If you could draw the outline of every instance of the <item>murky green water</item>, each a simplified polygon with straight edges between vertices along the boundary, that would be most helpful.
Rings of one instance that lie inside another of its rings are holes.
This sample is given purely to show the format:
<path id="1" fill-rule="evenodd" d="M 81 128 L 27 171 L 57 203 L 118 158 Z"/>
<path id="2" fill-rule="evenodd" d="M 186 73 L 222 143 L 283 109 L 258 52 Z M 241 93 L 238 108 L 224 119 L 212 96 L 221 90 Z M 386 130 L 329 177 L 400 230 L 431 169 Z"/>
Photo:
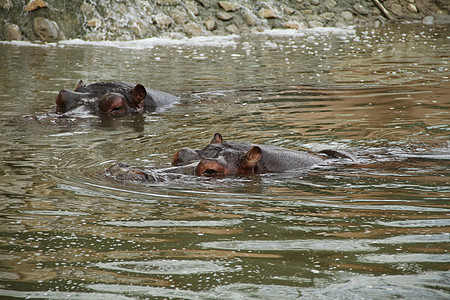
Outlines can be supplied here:
<path id="1" fill-rule="evenodd" d="M 450 31 L 448 27 L 406 27 L 375 31 L 323 33 L 307 32 L 303 35 L 263 35 L 215 41 L 150 41 L 98 44 L 68 43 L 48 46 L 0 44 L 0 124 L 1 128 L 0 197 L 0 296 L 15 298 L 95 298 L 262 299 L 448 299 L 450 290 L 450 230 L 449 181 Z M 197 148 L 206 145 L 215 132 L 221 132 L 225 139 L 270 144 L 296 149 L 319 150 L 332 147 L 353 152 L 360 163 L 320 167 L 303 174 L 276 174 L 231 178 L 186 178 L 162 183 L 143 185 L 112 182 L 101 173 L 115 161 L 151 168 L 169 165 L 174 152 L 183 147 Z M 102 80 L 118 80 L 137 83 L 183 96 L 183 102 L 160 112 L 111 120 L 79 115 L 61 119 L 54 115 L 54 98 L 60 89 L 73 87 L 80 78 L 89 83 Z"/>

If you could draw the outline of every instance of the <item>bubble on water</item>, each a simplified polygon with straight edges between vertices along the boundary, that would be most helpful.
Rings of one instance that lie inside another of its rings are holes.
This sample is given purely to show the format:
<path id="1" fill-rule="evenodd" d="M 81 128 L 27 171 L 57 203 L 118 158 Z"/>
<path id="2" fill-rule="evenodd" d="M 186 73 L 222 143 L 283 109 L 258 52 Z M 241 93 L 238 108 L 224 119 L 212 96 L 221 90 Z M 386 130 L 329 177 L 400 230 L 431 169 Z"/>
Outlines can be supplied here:
<path id="1" fill-rule="evenodd" d="M 233 268 L 227 266 L 225 262 L 194 260 L 169 260 L 161 259 L 163 260 L 142 261 L 132 262 L 134 261 L 122 262 L 96 263 L 96 267 L 110 270 L 123 271 L 144 274 L 174 274 L 179 275 L 198 274 L 233 271 Z"/>
<path id="2" fill-rule="evenodd" d="M 145 221 L 113 221 L 101 222 L 101 225 L 108 225 L 126 227 L 215 227 L 234 226 L 239 224 L 243 221 L 239 220 L 201 220 L 197 221 L 175 220 L 149 220 Z"/>
<path id="3" fill-rule="evenodd" d="M 205 248 L 223 249 L 232 250 L 243 250 L 266 251 L 289 251 L 310 250 L 331 251 L 346 252 L 369 251 L 374 251 L 378 248 L 371 246 L 364 241 L 348 240 L 333 240 L 329 239 L 325 240 L 316 239 L 310 239 L 308 240 L 268 240 L 232 241 L 204 242 L 199 245 Z"/>

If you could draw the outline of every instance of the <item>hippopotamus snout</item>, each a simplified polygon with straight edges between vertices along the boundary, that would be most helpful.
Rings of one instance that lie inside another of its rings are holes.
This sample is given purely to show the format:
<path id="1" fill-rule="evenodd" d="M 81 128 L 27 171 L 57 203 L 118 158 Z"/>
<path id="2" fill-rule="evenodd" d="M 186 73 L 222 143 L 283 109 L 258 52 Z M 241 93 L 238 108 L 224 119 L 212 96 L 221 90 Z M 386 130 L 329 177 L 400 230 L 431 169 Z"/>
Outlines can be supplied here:
<path id="1" fill-rule="evenodd" d="M 56 101 L 56 112 L 59 113 L 63 113 L 67 111 L 75 108 L 78 106 L 77 104 L 80 100 L 75 93 L 65 89 L 62 89 L 58 94 L 55 99 Z"/>

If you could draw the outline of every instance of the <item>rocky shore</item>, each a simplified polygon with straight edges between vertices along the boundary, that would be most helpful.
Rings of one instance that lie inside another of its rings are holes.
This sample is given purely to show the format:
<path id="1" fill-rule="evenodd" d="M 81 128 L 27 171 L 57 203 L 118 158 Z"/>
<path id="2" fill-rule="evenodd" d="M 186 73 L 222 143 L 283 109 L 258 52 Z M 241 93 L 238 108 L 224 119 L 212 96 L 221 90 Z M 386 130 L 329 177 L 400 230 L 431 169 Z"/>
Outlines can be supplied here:
<path id="1" fill-rule="evenodd" d="M 239 0 L 222 1 L 216 0 L 128 0 L 116 1 L 100 0 L 96 1 L 82 0 L 14 0 L 0 0 L 0 40 L 22 40 L 52 42 L 60 40 L 77 38 L 94 41 L 103 40 L 129 40 L 156 37 L 182 38 L 184 37 L 233 34 L 242 35 L 254 32 L 277 28 L 299 29 L 319 27 L 382 26 L 389 22 L 419 22 L 429 26 L 438 23 L 448 23 L 450 19 L 450 1 L 446 0 L 295 0 L 269 0 L 265 1 Z"/>

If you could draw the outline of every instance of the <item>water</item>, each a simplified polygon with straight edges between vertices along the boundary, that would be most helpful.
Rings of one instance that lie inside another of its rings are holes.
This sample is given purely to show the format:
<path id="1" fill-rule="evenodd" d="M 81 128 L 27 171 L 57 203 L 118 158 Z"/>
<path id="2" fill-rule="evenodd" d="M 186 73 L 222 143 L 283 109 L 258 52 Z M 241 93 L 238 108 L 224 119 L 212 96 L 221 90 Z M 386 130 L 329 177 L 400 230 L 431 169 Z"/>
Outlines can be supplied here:
<path id="1" fill-rule="evenodd" d="M 0 172 L 1 211 L 0 294 L 4 298 L 89 299 L 107 298 L 248 299 L 397 299 L 449 299 L 449 177 L 450 31 L 448 27 L 415 27 L 410 25 L 377 30 L 261 34 L 240 38 L 179 41 L 153 40 L 125 43 L 89 43 L 75 41 L 52 45 L 0 44 L 1 157 Z M 183 147 L 198 148 L 207 144 L 215 132 L 221 132 L 226 140 L 247 141 L 315 151 L 327 148 L 351 151 L 359 163 L 338 162 L 303 173 L 224 178 L 187 178 L 155 184 L 116 183 L 101 173 L 114 162 L 122 161 L 131 165 L 151 168 L 168 166 L 175 151 Z M 130 81 L 183 96 L 181 103 L 162 111 L 110 120 L 80 114 L 61 119 L 54 115 L 54 98 L 60 89 L 73 87 L 80 78 L 89 83 L 102 80 Z"/>

